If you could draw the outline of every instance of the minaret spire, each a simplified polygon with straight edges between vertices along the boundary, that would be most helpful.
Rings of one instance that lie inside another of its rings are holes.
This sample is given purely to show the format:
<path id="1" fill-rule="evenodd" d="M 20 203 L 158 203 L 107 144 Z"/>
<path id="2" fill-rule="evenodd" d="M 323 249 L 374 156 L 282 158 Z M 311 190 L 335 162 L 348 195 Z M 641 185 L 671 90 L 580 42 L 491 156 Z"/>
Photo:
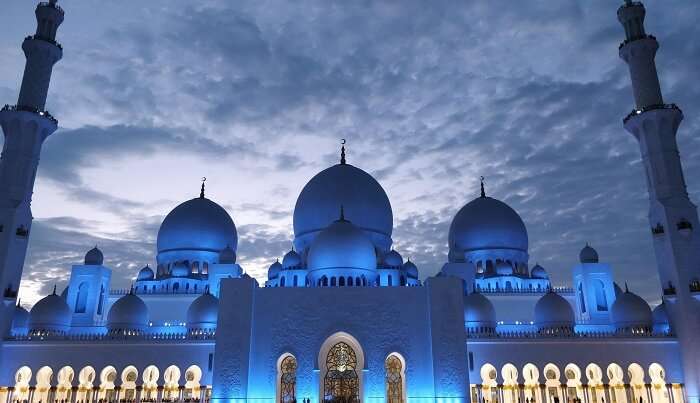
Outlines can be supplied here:
<path id="1" fill-rule="evenodd" d="M 206 177 L 202 177 L 201 181 L 200 198 L 204 198 L 205 196 L 205 187 Z"/>
<path id="2" fill-rule="evenodd" d="M 15 304 L 6 305 L 16 298 L 27 250 L 28 238 L 31 233 L 32 216 L 30 204 L 42 146 L 45 139 L 57 129 L 58 122 L 45 109 L 48 91 L 53 67 L 62 57 L 62 47 L 56 40 L 57 31 L 64 18 L 64 11 L 53 1 L 39 3 L 35 10 L 37 24 L 36 33 L 25 38 L 22 45 L 26 60 L 23 78 L 16 105 L 5 105 L 0 111 L 0 126 L 4 135 L 4 143 L 0 159 L 0 230 L 0 293 L 5 302 L 0 308 L 0 340 L 8 333 L 11 323 L 12 313 L 4 310 Z"/>
<path id="3" fill-rule="evenodd" d="M 341 139 L 341 153 L 340 164 L 345 165 L 346 163 L 346 154 L 345 149 L 346 139 Z"/>
<path id="4" fill-rule="evenodd" d="M 484 182 L 484 176 L 482 176 L 480 177 L 480 181 L 481 197 L 484 198 L 486 197 Z"/>
<path id="5" fill-rule="evenodd" d="M 644 26 L 646 11 L 642 2 L 626 0 L 616 13 L 625 31 L 625 39 L 620 46 L 619 55 L 628 64 L 636 108 L 623 120 L 625 129 L 631 133 L 639 143 L 646 174 L 650 204 L 649 217 L 660 282 L 672 327 L 678 337 L 685 382 L 684 386 L 690 402 L 700 402 L 700 342 L 700 313 L 695 307 L 694 293 L 700 290 L 694 281 L 700 277 L 700 224 L 696 207 L 688 198 L 676 137 L 677 131 L 683 118 L 683 113 L 675 104 L 664 104 L 655 62 L 655 58 L 659 45 L 655 37 L 646 33 Z"/>

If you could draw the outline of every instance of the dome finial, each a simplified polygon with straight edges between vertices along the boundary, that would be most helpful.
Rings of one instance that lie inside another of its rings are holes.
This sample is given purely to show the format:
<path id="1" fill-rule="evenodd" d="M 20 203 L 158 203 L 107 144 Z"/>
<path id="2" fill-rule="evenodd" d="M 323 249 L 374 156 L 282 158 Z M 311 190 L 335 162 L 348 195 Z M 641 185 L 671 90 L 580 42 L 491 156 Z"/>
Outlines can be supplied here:
<path id="1" fill-rule="evenodd" d="M 344 207 L 341 203 L 340 208 L 340 216 L 339 221 L 345 221 L 344 211 Z"/>
<path id="2" fill-rule="evenodd" d="M 134 287 L 133 282 L 130 287 L 130 289 L 129 294 L 132 295 L 134 294 Z"/>
<path id="3" fill-rule="evenodd" d="M 480 180 L 481 196 L 482 198 L 486 197 L 485 189 L 484 184 L 484 176 L 480 176 Z"/>
<path id="4" fill-rule="evenodd" d="M 346 160 L 345 149 L 346 139 L 341 139 L 341 157 L 340 164 L 344 165 L 346 164 Z"/>
<path id="5" fill-rule="evenodd" d="M 201 182 L 202 182 L 201 187 L 200 194 L 200 198 L 204 198 L 205 196 L 205 187 L 206 177 L 202 177 Z"/>
<path id="6" fill-rule="evenodd" d="M 57 286 L 58 285 L 54 284 L 52 295 L 57 295 Z"/>
<path id="7" fill-rule="evenodd" d="M 625 293 L 629 293 L 629 290 L 627 281 L 625 281 Z"/>

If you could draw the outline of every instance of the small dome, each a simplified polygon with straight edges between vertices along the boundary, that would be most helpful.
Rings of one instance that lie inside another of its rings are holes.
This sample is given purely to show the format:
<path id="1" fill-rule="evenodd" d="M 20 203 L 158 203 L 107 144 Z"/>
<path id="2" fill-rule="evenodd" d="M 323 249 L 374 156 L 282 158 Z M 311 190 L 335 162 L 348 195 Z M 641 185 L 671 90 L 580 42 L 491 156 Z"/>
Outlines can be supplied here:
<path id="1" fill-rule="evenodd" d="M 652 324 L 652 313 L 650 308 L 646 301 L 637 295 L 626 290 L 625 292 L 618 296 L 612 306 L 611 310 L 613 322 L 617 329 L 621 330 L 631 328 L 649 328 Z"/>
<path id="2" fill-rule="evenodd" d="M 236 260 L 236 253 L 230 245 L 227 245 L 225 248 L 220 251 L 219 256 L 219 263 L 222 264 L 235 264 Z"/>
<path id="3" fill-rule="evenodd" d="M 496 312 L 490 300 L 482 294 L 477 292 L 464 296 L 464 314 L 465 326 L 469 328 L 483 327 L 490 328 L 496 328 Z"/>
<path id="4" fill-rule="evenodd" d="M 350 222 L 342 218 L 336 221 L 321 232 L 310 246 L 308 258 L 308 271 L 324 270 L 351 269 L 370 271 L 375 271 L 377 262 L 374 246 L 365 233 Z"/>
<path id="5" fill-rule="evenodd" d="M 141 298 L 131 292 L 121 297 L 113 304 L 108 313 L 107 320 L 107 327 L 110 331 L 131 330 L 144 331 L 149 323 L 149 313 L 146 305 Z"/>
<path id="6" fill-rule="evenodd" d="M 104 257 L 102 252 L 96 246 L 88 251 L 85 256 L 84 261 L 84 265 L 92 265 L 99 266 L 103 264 Z"/>
<path id="7" fill-rule="evenodd" d="M 543 267 L 538 264 L 536 264 L 531 270 L 531 277 L 537 279 L 549 279 L 548 273 L 546 271 Z"/>
<path id="8" fill-rule="evenodd" d="M 662 303 L 656 306 L 652 312 L 652 321 L 654 326 L 661 325 L 668 325 L 670 324 L 667 312 L 665 303 Z"/>
<path id="9" fill-rule="evenodd" d="M 190 270 L 188 266 L 183 262 L 176 262 L 171 269 L 171 273 L 170 273 L 172 277 L 186 277 L 190 274 Z"/>
<path id="10" fill-rule="evenodd" d="M 385 255 L 384 260 L 384 264 L 389 267 L 399 267 L 403 265 L 403 260 L 402 256 L 395 250 L 393 248 L 390 252 Z"/>
<path id="11" fill-rule="evenodd" d="M 402 266 L 406 272 L 408 277 L 410 278 L 417 279 L 419 274 L 418 271 L 417 266 L 412 262 L 411 262 L 409 258 L 406 263 Z"/>
<path id="12" fill-rule="evenodd" d="M 587 244 L 582 249 L 579 256 L 581 263 L 598 263 L 599 259 L 597 251 L 593 248 Z"/>
<path id="13" fill-rule="evenodd" d="M 301 266 L 301 257 L 295 250 L 291 250 L 283 256 L 282 266 L 284 269 L 297 268 Z"/>
<path id="14" fill-rule="evenodd" d="M 271 280 L 277 278 L 279 274 L 283 267 L 282 266 L 278 260 L 276 260 L 268 269 L 268 280 Z"/>
<path id="15" fill-rule="evenodd" d="M 44 331 L 64 333 L 69 330 L 71 322 L 71 311 L 65 299 L 56 294 L 54 287 L 54 292 L 38 301 L 32 308 L 30 312 L 29 323 L 29 331 Z"/>
<path id="16" fill-rule="evenodd" d="M 28 329 L 29 317 L 30 316 L 29 312 L 20 305 L 16 305 L 13 314 L 12 329 L 20 333 L 26 333 L 27 329 Z"/>
<path id="17" fill-rule="evenodd" d="M 524 223 L 518 213 L 505 203 L 494 198 L 483 196 L 473 200 L 460 209 L 452 221 L 449 231 L 449 249 L 464 252 L 494 249 L 516 250 L 527 254 L 528 246 L 528 234 Z"/>
<path id="18" fill-rule="evenodd" d="M 535 323 L 538 329 L 565 327 L 573 327 L 574 323 L 574 313 L 572 308 L 568 301 L 558 294 L 551 290 L 539 299 L 535 306 Z"/>
<path id="19" fill-rule="evenodd" d="M 207 292 L 194 300 L 190 305 L 187 311 L 187 325 L 188 329 L 215 329 L 217 324 L 219 299 Z"/>
<path id="20" fill-rule="evenodd" d="M 137 281 L 144 281 L 153 280 L 155 276 L 155 275 L 152 269 L 147 265 L 146 266 L 142 268 L 139 272 L 137 277 Z"/>
<path id="21" fill-rule="evenodd" d="M 498 275 L 505 276 L 513 275 L 513 267 L 505 261 L 501 261 L 497 263 L 496 268 L 496 272 Z"/>

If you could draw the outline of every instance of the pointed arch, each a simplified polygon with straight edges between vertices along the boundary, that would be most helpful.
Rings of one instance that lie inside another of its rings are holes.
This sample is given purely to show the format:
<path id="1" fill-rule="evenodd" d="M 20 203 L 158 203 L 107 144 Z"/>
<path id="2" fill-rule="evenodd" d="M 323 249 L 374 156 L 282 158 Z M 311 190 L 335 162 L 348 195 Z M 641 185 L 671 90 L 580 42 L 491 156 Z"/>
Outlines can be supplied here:
<path id="1" fill-rule="evenodd" d="M 406 386 L 406 377 L 405 373 L 406 369 L 406 362 L 403 356 L 400 353 L 394 352 L 388 355 L 385 360 L 385 381 L 386 403 L 405 403 L 407 395 Z"/>
<path id="2" fill-rule="evenodd" d="M 276 402 L 281 403 L 291 403 L 296 402 L 296 384 L 297 362 L 296 357 L 290 353 L 283 353 L 278 359 L 276 365 L 276 371 L 277 375 L 276 380 Z"/>
<path id="3" fill-rule="evenodd" d="M 29 391 L 30 383 L 32 376 L 32 370 L 27 366 L 23 366 L 18 369 L 15 374 L 15 386 L 14 396 L 13 400 L 18 401 L 24 401 L 28 399 L 29 395 Z"/>
<path id="4" fill-rule="evenodd" d="M 319 396 L 324 400 L 330 398 L 343 396 L 350 403 L 363 401 L 363 371 L 365 364 L 365 355 L 360 343 L 350 334 L 343 332 L 337 332 L 329 337 L 322 343 L 317 360 L 318 367 L 320 371 L 319 382 Z M 342 390 L 333 388 L 341 385 L 337 380 L 338 375 L 346 376 L 350 382 L 344 386 Z"/>
<path id="5" fill-rule="evenodd" d="M 196 365 L 191 365 L 185 372 L 185 380 L 184 399 L 197 399 L 200 394 L 200 383 L 202 376 L 202 371 L 200 367 Z"/>
<path id="6" fill-rule="evenodd" d="M 177 400 L 179 393 L 179 382 L 181 375 L 180 368 L 174 365 L 168 366 L 164 372 L 163 378 L 164 384 L 163 383 L 164 397 L 167 400 Z"/>
<path id="7" fill-rule="evenodd" d="M 86 311 L 87 300 L 88 298 L 89 285 L 86 281 L 79 283 L 75 304 L 75 313 L 85 313 Z"/>

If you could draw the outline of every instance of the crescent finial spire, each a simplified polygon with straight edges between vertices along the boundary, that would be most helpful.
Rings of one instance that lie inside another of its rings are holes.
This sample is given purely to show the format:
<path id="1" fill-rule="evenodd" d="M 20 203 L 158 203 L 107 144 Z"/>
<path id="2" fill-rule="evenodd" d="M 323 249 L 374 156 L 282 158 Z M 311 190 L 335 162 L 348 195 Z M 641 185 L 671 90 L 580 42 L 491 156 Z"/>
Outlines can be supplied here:
<path id="1" fill-rule="evenodd" d="M 482 198 L 486 197 L 485 189 L 484 184 L 484 176 L 480 176 L 480 180 L 481 196 Z"/>
<path id="2" fill-rule="evenodd" d="M 205 196 L 205 187 L 206 177 L 202 177 L 201 182 L 200 198 L 204 198 Z"/>
<path id="3" fill-rule="evenodd" d="M 346 165 L 346 156 L 345 149 L 346 139 L 341 139 L 341 156 L 340 163 L 344 165 L 345 163 Z"/>

